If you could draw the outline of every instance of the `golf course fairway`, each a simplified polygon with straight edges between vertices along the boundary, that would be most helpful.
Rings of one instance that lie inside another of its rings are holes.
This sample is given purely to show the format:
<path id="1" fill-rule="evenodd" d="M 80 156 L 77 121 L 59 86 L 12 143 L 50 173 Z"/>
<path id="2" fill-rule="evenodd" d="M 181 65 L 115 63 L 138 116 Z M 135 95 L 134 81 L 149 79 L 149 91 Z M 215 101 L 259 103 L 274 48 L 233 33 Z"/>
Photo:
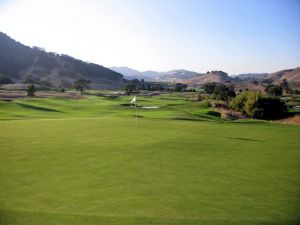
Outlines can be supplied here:
<path id="1" fill-rule="evenodd" d="M 136 123 L 135 117 L 97 117 L 12 120 L 8 119 L 0 121 L 0 139 L 1 143 L 0 154 L 0 225 L 46 225 L 107 224 L 111 225 L 178 224 L 296 224 L 300 221 L 300 139 L 300 126 L 281 125 L 268 123 L 241 123 L 210 121 L 193 121 L 156 118 L 138 118 Z"/>

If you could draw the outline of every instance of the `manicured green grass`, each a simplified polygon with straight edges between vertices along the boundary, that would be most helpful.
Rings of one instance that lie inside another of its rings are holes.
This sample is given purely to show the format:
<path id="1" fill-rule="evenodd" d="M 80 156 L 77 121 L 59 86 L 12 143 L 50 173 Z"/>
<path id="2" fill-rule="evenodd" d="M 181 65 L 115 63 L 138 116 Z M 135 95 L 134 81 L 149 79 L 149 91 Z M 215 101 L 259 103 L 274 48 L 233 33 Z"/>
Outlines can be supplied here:
<path id="1" fill-rule="evenodd" d="M 123 99 L 106 99 L 102 97 L 92 97 L 82 100 L 42 99 L 21 100 L 1 103 L 0 142 L 0 224 L 7 225 L 108 224 L 113 225 L 154 224 L 297 224 L 300 220 L 300 164 L 300 130 L 298 126 L 279 125 L 266 123 L 259 124 L 222 122 L 216 117 L 205 118 L 210 109 L 172 96 L 161 96 L 152 98 L 142 98 L 151 105 L 159 105 L 163 108 L 138 113 L 142 116 L 136 122 L 133 110 L 121 105 L 128 102 L 129 98 Z M 206 119 L 211 121 L 173 120 L 181 115 L 183 119 Z M 38 108 L 30 107 L 19 104 L 25 102 Z"/>
<path id="2" fill-rule="evenodd" d="M 114 116 L 131 117 L 135 116 L 135 112 L 134 107 L 129 107 L 128 104 L 132 97 L 104 97 L 90 96 L 80 100 L 53 98 L 37 98 L 16 100 L 11 102 L 0 101 L 0 120 L 15 119 L 46 118 L 70 118 L 101 117 Z M 160 109 L 148 109 L 138 108 L 138 117 L 155 118 L 177 118 L 186 119 L 209 120 L 216 120 L 217 118 L 209 113 L 210 109 L 206 107 L 203 107 L 201 103 L 188 101 L 184 98 L 177 94 L 175 95 L 166 95 L 151 97 L 138 97 L 138 106 L 158 106 Z"/>

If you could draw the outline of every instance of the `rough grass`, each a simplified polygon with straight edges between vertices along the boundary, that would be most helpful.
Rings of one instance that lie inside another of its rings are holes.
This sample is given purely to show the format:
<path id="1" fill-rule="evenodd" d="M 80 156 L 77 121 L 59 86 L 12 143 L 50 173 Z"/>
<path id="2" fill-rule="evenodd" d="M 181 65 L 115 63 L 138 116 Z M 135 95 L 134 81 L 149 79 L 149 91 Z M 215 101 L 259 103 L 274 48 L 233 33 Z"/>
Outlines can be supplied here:
<path id="1" fill-rule="evenodd" d="M 280 120 L 275 121 L 273 122 L 284 124 L 296 125 L 300 125 L 300 115 L 294 115 L 294 116 Z"/>
<path id="2" fill-rule="evenodd" d="M 138 112 L 142 117 L 136 122 L 133 110 L 119 104 L 128 102 L 129 98 L 109 99 L 102 97 L 93 97 L 81 100 L 47 99 L 33 99 L 21 101 L 39 107 L 53 109 L 57 111 L 43 110 L 21 106 L 19 101 L 0 103 L 0 139 L 1 143 L 0 154 L 0 224 L 6 225 L 109 224 L 113 225 L 174 224 L 298 224 L 300 220 L 300 174 L 299 127 L 279 124 L 247 122 L 233 123 L 218 121 L 218 117 L 207 113 L 212 109 L 200 107 L 175 96 L 141 98 L 147 104 L 160 106 L 162 108 Z M 182 119 L 198 119 L 207 116 L 207 121 L 172 120 L 176 116 Z"/>

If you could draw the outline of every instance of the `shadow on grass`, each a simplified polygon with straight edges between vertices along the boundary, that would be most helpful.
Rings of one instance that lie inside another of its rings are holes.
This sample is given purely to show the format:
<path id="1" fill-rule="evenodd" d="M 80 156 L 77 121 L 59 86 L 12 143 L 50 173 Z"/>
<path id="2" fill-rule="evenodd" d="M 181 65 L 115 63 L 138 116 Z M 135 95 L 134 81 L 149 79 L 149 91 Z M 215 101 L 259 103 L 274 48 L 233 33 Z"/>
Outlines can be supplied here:
<path id="1" fill-rule="evenodd" d="M 264 120 L 247 119 L 239 119 L 241 120 L 232 121 L 232 123 L 248 124 L 255 124 L 253 125 L 258 124 L 270 124 L 268 121 Z"/>
<path id="2" fill-rule="evenodd" d="M 137 118 L 135 117 L 140 118 L 144 118 L 144 116 L 138 115 L 132 115 L 132 117 Z"/>
<path id="3" fill-rule="evenodd" d="M 232 139 L 245 141 L 258 142 L 264 142 L 264 141 L 256 139 L 245 138 L 233 137 L 225 137 L 223 138 Z"/>
<path id="4" fill-rule="evenodd" d="M 16 103 L 16 104 L 21 106 L 25 108 L 32 109 L 40 111 L 51 112 L 59 112 L 61 113 L 62 111 L 57 110 L 49 108 L 42 107 L 40 106 L 36 106 L 28 104 L 22 103 Z"/>
<path id="5" fill-rule="evenodd" d="M 221 113 L 219 112 L 213 111 L 209 111 L 205 114 L 212 116 L 219 117 L 221 117 Z"/>
<path id="6" fill-rule="evenodd" d="M 104 96 L 100 96 L 106 98 L 108 100 L 116 100 L 120 98 L 119 96 L 115 95 L 102 95 Z"/>
<path id="7" fill-rule="evenodd" d="M 179 117 L 175 117 L 173 118 L 169 118 L 173 120 L 178 120 L 193 121 L 199 121 L 212 122 L 216 122 L 216 120 L 209 119 L 205 118 L 187 118 L 181 117 L 183 118 Z"/>

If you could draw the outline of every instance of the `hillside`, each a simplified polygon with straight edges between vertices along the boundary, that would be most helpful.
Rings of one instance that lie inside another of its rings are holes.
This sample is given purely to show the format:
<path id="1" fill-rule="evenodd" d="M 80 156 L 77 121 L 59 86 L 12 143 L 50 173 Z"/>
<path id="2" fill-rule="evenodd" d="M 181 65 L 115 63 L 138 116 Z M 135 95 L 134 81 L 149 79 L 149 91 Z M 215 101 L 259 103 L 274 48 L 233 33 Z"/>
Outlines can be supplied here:
<path id="1" fill-rule="evenodd" d="M 291 87 L 295 89 L 300 89 L 300 67 L 296 67 L 298 68 L 292 69 L 282 70 L 274 73 L 268 74 L 264 73 L 258 74 L 242 74 L 235 76 L 228 76 L 228 74 L 221 71 L 212 71 L 203 75 L 200 75 L 186 81 L 184 82 L 190 85 L 194 86 L 196 85 L 200 85 L 213 82 L 220 83 L 230 82 L 234 84 L 236 90 L 242 89 L 243 90 L 249 89 L 255 91 L 264 91 L 264 86 L 260 84 L 255 86 L 252 82 L 255 80 L 259 80 L 268 79 L 275 83 L 280 83 L 284 79 L 286 79 Z"/>
<path id="2" fill-rule="evenodd" d="M 120 67 L 114 66 L 115 67 L 111 67 L 110 69 L 123 75 L 124 77 L 125 78 L 130 80 L 135 79 L 143 79 L 146 81 L 155 81 L 160 75 L 160 73 L 155 71 L 147 71 L 141 72 L 137 70 L 124 66 Z"/>
<path id="3" fill-rule="evenodd" d="M 296 67 L 298 68 L 283 70 L 279 71 L 271 74 L 267 76 L 267 79 L 269 79 L 276 83 L 278 83 L 284 79 L 286 79 L 290 85 L 291 87 L 300 89 L 300 67 Z"/>
<path id="4" fill-rule="evenodd" d="M 192 85 L 202 85 L 202 84 L 214 82 L 219 83 L 223 83 L 227 81 L 231 81 L 232 80 L 228 75 L 228 74 L 222 71 L 210 71 L 212 72 L 201 75 L 195 77 L 186 81 L 187 84 Z"/>
<path id="5" fill-rule="evenodd" d="M 241 74 L 230 76 L 233 78 L 237 78 L 241 80 L 250 80 L 248 81 L 254 80 L 258 80 L 266 78 L 268 74 L 266 73 L 243 73 L 245 74 Z"/>
<path id="6" fill-rule="evenodd" d="M 160 79 L 164 81 L 175 82 L 183 82 L 183 81 L 191 79 L 202 74 L 195 72 L 182 69 L 179 70 L 173 70 L 166 72 L 162 73 L 162 76 L 161 74 Z"/>
<path id="7" fill-rule="evenodd" d="M 109 68 L 117 72 L 122 74 L 125 78 L 130 79 L 143 79 L 147 81 L 158 81 L 177 82 L 181 82 L 195 77 L 201 75 L 200 73 L 195 72 L 182 69 L 176 70 L 172 70 L 164 72 L 152 71 L 151 70 L 143 71 L 142 72 L 128 67 L 118 67 L 114 66 L 114 67 Z"/>
<path id="8" fill-rule="evenodd" d="M 120 67 L 114 66 L 110 68 L 112 70 L 122 74 L 125 76 L 131 76 L 140 75 L 141 72 L 137 70 L 132 69 L 128 67 L 122 66 L 124 67 Z"/>
<path id="9" fill-rule="evenodd" d="M 94 88 L 114 89 L 122 87 L 124 84 L 124 79 L 121 74 L 99 65 L 93 63 L 89 63 L 79 60 L 67 55 L 62 55 L 45 51 L 39 48 L 35 47 L 32 48 L 24 45 L 14 40 L 5 34 L 0 32 L 0 74 L 3 74 L 12 78 L 15 83 L 21 83 L 28 78 L 39 82 L 50 83 L 54 86 L 62 85 L 66 87 L 72 86 L 73 81 L 81 77 L 84 77 L 91 80 L 91 87 Z"/>

